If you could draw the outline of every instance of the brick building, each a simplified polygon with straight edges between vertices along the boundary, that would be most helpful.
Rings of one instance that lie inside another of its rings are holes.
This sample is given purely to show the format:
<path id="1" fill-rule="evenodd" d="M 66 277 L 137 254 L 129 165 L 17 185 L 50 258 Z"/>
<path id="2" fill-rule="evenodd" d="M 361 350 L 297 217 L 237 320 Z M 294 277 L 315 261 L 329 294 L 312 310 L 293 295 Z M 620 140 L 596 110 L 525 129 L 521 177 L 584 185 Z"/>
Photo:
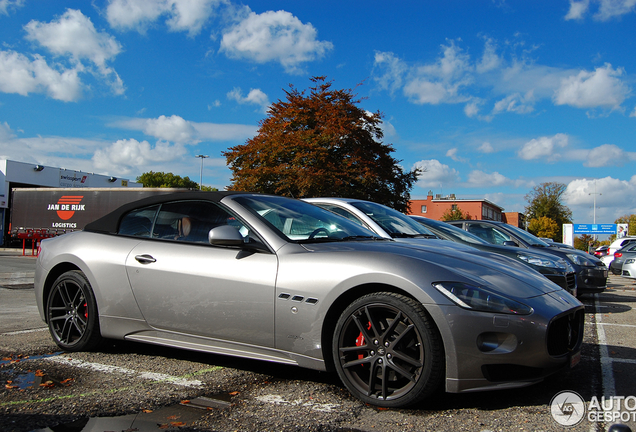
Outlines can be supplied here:
<path id="1" fill-rule="evenodd" d="M 410 201 L 410 214 L 423 216 L 431 219 L 442 220 L 442 215 L 453 209 L 458 209 L 470 215 L 470 219 L 481 220 L 492 220 L 505 222 L 525 229 L 525 218 L 522 213 L 514 212 L 503 212 L 504 208 L 497 205 L 485 199 L 459 199 L 453 194 L 442 197 L 440 193 L 434 196 L 432 191 L 428 191 L 426 199 L 415 199 Z"/>

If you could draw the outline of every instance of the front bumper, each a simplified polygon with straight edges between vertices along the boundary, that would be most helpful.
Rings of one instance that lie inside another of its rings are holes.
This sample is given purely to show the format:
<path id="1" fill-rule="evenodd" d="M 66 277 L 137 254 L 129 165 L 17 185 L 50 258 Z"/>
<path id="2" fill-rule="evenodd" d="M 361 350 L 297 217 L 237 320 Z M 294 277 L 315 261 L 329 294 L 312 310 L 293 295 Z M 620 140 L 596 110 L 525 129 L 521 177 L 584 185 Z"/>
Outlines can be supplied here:
<path id="1" fill-rule="evenodd" d="M 532 299 L 533 313 L 525 316 L 481 313 L 469 311 L 455 306 L 442 306 L 442 313 L 450 324 L 448 329 L 441 330 L 445 345 L 447 361 L 446 391 L 453 393 L 483 390 L 523 387 L 538 382 L 555 372 L 575 366 L 578 362 L 583 338 L 584 306 L 574 298 L 561 290 Z"/>
<path id="2" fill-rule="evenodd" d="M 586 293 L 598 293 L 602 292 L 606 289 L 608 274 L 608 269 L 604 265 L 593 267 L 594 268 L 584 267 L 577 275 L 577 286 L 579 294 Z"/>

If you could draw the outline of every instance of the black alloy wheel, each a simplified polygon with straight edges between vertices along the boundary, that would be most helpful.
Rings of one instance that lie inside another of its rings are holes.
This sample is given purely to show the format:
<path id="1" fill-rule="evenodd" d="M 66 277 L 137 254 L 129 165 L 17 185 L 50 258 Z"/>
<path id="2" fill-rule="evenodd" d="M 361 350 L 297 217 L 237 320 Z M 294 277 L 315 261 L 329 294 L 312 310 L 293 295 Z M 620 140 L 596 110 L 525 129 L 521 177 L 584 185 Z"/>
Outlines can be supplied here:
<path id="1" fill-rule="evenodd" d="M 47 320 L 50 332 L 54 340 L 59 347 L 67 351 L 85 351 L 96 347 L 102 339 L 100 332 L 97 306 L 91 286 L 85 275 L 79 271 L 69 271 L 59 276 L 55 282 L 48 298 L 47 307 Z"/>
<path id="2" fill-rule="evenodd" d="M 409 297 L 393 293 L 370 293 L 354 301 L 342 314 L 337 324 L 333 341 L 333 352 L 336 368 L 340 378 L 353 395 L 367 403 L 383 407 L 401 407 L 415 404 L 433 393 L 442 384 L 444 369 L 444 358 L 442 341 L 437 329 L 421 304 Z"/>

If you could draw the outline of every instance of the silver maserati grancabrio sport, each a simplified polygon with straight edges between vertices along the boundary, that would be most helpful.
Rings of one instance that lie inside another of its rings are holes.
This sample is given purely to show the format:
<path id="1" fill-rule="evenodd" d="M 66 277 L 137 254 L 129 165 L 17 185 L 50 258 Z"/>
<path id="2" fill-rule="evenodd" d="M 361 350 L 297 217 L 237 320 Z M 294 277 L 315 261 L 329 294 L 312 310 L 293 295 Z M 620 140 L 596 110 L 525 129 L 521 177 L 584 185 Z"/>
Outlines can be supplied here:
<path id="1" fill-rule="evenodd" d="M 580 358 L 585 310 L 578 300 L 532 269 L 491 259 L 482 252 L 473 252 L 447 247 L 405 244 L 383 239 L 347 219 L 302 201 L 275 196 L 236 192 L 187 192 L 153 197 L 131 203 L 86 226 L 85 230 L 42 241 L 34 281 L 38 308 L 56 343 L 67 352 L 95 349 L 104 338 L 121 339 L 276 362 L 321 370 L 335 370 L 350 392 L 363 401 L 386 408 L 413 405 L 440 389 L 452 392 L 518 387 L 537 382 L 550 374 L 573 367 Z"/>

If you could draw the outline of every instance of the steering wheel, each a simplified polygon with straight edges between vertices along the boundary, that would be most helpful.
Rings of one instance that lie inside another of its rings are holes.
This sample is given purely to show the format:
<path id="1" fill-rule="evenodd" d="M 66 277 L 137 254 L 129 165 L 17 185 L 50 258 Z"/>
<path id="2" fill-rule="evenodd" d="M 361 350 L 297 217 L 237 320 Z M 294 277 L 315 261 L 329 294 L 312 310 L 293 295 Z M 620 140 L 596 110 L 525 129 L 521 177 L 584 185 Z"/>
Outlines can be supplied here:
<path id="1" fill-rule="evenodd" d="M 329 232 L 326 228 L 322 227 L 319 228 L 315 229 L 309 236 L 309 237 L 307 238 L 312 239 L 318 234 L 321 232 L 324 232 L 328 238 L 329 234 Z"/>

